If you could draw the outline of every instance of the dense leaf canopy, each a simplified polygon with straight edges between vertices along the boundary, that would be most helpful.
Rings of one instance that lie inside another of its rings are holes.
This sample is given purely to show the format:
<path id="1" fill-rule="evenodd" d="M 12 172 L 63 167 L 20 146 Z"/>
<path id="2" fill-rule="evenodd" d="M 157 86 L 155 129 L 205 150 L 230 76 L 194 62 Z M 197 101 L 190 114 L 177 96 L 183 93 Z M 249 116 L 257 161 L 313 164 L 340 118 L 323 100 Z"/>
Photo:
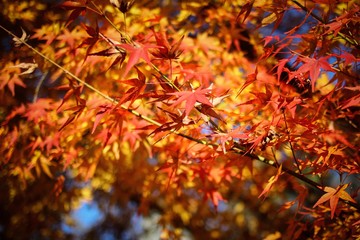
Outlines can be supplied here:
<path id="1" fill-rule="evenodd" d="M 144 0 L 14 1 L 1 0 L 0 133 L 0 239 L 9 239 L 290 239 L 343 239 L 360 238 L 360 102 L 360 7 L 355 0 L 332 1 L 318 0 L 295 1 L 285 0 L 148 1 Z M 96 216 L 90 217 L 90 210 L 81 218 L 75 213 L 86 206 L 96 208 Z"/>

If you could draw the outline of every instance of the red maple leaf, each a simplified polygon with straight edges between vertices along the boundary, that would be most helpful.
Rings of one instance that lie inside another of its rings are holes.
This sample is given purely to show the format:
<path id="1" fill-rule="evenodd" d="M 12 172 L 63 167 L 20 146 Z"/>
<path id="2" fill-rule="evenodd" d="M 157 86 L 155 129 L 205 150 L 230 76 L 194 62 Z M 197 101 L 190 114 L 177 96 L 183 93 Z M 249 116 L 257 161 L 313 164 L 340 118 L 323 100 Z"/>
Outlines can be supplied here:
<path id="1" fill-rule="evenodd" d="M 315 83 L 318 78 L 320 74 L 321 69 L 323 69 L 327 71 L 334 71 L 328 60 L 331 56 L 325 56 L 327 57 L 322 57 L 318 59 L 306 57 L 301 57 L 301 61 L 302 60 L 304 64 L 296 71 L 298 75 L 298 73 L 305 73 L 309 72 L 310 74 L 310 78 L 312 85 L 312 91 L 314 91 L 315 87 Z M 295 76 L 290 76 L 290 79 L 294 77 Z"/>
<path id="2" fill-rule="evenodd" d="M 117 48 L 113 47 L 110 47 L 110 48 L 97 52 L 89 54 L 87 55 L 94 56 L 102 56 L 109 57 L 116 56 L 114 61 L 113 61 L 108 69 L 108 70 L 114 66 L 118 63 L 120 63 L 120 67 L 121 66 L 126 57 L 126 53 Z"/>
<path id="3" fill-rule="evenodd" d="M 257 68 L 256 68 L 254 73 L 248 75 L 245 82 L 237 94 L 237 96 L 248 86 L 254 82 L 256 81 L 258 72 Z"/>
<path id="4" fill-rule="evenodd" d="M 281 60 L 280 60 L 276 66 L 277 66 L 277 77 L 278 83 L 280 83 L 281 73 L 284 71 L 289 72 L 289 69 L 285 67 L 286 63 L 290 60 L 288 59 L 283 59 Z"/>
<path id="5" fill-rule="evenodd" d="M 123 77 L 127 77 L 126 76 L 129 72 L 131 68 L 139 62 L 140 58 L 144 59 L 149 65 L 152 65 L 149 55 L 149 48 L 156 48 L 157 46 L 153 44 L 142 44 L 138 42 L 134 42 L 134 44 L 133 45 L 127 44 L 119 44 L 119 48 L 120 47 L 126 50 L 129 54 L 128 62 L 127 63 Z"/>
<path id="6" fill-rule="evenodd" d="M 67 10 L 68 10 L 72 11 L 67 21 L 66 26 L 67 26 L 72 22 L 80 15 L 85 15 L 87 8 L 86 3 L 87 5 L 87 1 L 83 0 L 79 0 L 81 1 L 66 1 L 59 5 L 59 7 L 61 7 Z"/>
<path id="7" fill-rule="evenodd" d="M 360 60 L 360 58 L 357 58 L 352 54 L 348 52 L 344 52 L 340 55 L 338 56 L 344 59 L 344 64 L 347 65 L 357 62 L 359 62 Z"/>
<path id="8" fill-rule="evenodd" d="M 342 103 L 344 105 L 340 108 L 344 109 L 355 106 L 359 106 L 360 104 L 360 94 L 357 95 L 347 100 Z"/>
<path id="9" fill-rule="evenodd" d="M 130 105 L 129 106 L 134 102 L 145 89 L 145 75 L 136 67 L 135 67 L 137 71 L 138 75 L 138 78 L 134 78 L 122 81 L 121 82 L 125 83 L 132 86 L 129 90 L 127 90 L 125 94 L 123 96 L 119 101 L 119 104 L 126 103 L 124 102 L 130 101 Z"/>
<path id="10" fill-rule="evenodd" d="M 249 15 L 252 9 L 253 5 L 255 1 L 254 0 L 249 2 L 248 2 L 244 5 L 241 7 L 241 10 L 238 15 L 236 19 L 236 21 L 239 21 L 240 19 L 240 15 L 241 17 L 244 13 L 244 16 L 242 20 L 242 23 L 244 23 L 246 19 Z"/>
<path id="11" fill-rule="evenodd" d="M 184 101 L 186 101 L 185 111 L 186 115 L 187 116 L 188 116 L 190 112 L 195 106 L 196 102 L 198 102 L 212 107 L 212 103 L 209 100 L 206 95 L 211 91 L 211 88 L 204 88 L 206 89 L 197 88 L 196 90 L 188 91 L 183 91 L 171 93 L 168 93 L 168 95 L 174 95 L 178 97 L 178 99 L 171 105 L 173 106 L 177 105 Z"/>
<path id="12" fill-rule="evenodd" d="M 170 59 L 168 60 L 174 59 L 178 59 L 182 52 L 179 48 L 180 48 L 184 36 L 181 37 L 180 40 L 171 44 L 169 43 L 168 38 L 166 35 L 163 31 L 157 32 L 154 31 L 154 29 L 150 29 L 152 30 L 156 40 L 158 47 L 159 45 L 158 51 L 151 53 L 156 57 L 162 59 Z"/>
<path id="13" fill-rule="evenodd" d="M 84 60 L 84 63 L 87 58 L 87 57 L 90 53 L 90 52 L 97 42 L 98 42 L 99 38 L 99 29 L 97 24 L 95 29 L 90 26 L 84 25 L 86 24 L 81 24 L 81 25 L 85 30 L 90 37 L 86 38 L 78 47 L 79 48 L 85 46 L 83 45 L 88 45 L 88 46 Z"/>

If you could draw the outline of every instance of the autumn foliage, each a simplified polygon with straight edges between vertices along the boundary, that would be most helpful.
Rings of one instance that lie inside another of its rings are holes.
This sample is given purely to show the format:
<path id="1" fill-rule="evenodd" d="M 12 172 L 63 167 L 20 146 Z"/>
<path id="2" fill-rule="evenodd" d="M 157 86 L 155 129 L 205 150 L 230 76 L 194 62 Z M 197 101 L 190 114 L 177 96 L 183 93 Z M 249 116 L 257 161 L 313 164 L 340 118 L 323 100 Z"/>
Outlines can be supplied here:
<path id="1" fill-rule="evenodd" d="M 85 202 L 96 202 L 103 215 L 97 226 L 82 234 L 84 238 L 98 239 L 109 232 L 117 239 L 135 239 L 146 236 L 146 231 L 131 233 L 133 216 L 150 219 L 162 239 L 288 239 L 360 239 L 360 85 L 360 5 L 353 0 L 333 1 L 318 0 L 234 1 L 219 0 L 203 1 L 87 0 L 52 3 L 48 1 L 3 1 L 1 24 L 2 45 L 0 79 L 0 239 L 58 239 L 75 237 L 64 229 L 64 225 L 77 229 L 71 213 Z"/>

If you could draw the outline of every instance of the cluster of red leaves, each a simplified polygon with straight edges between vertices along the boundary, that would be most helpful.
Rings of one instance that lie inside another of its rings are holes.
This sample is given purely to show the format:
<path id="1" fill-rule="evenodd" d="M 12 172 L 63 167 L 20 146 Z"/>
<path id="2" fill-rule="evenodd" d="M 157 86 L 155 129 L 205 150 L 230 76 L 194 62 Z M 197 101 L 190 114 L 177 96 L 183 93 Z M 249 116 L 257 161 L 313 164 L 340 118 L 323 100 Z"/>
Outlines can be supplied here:
<path id="1" fill-rule="evenodd" d="M 38 41 L 45 58 L 56 60 L 68 77 L 62 77 L 54 71 L 53 83 L 59 77 L 54 96 L 39 99 L 35 102 L 13 107 L 2 120 L 0 134 L 7 140 L 0 145 L 4 159 L 0 164 L 7 167 L 8 175 L 19 175 L 23 182 L 30 178 L 34 180 L 33 171 L 39 176 L 43 173 L 54 181 L 53 191 L 58 198 L 65 181 L 63 176 L 54 177 L 56 171 L 71 169 L 76 177 L 86 180 L 99 178 L 114 183 L 113 177 L 106 175 L 108 169 L 116 166 L 117 178 L 137 186 L 128 192 L 142 196 L 140 211 L 145 213 L 150 201 L 160 203 L 153 196 L 158 188 L 164 194 L 170 193 L 166 200 L 168 204 L 191 188 L 202 197 L 202 202 L 209 200 L 216 209 L 234 190 L 231 185 L 238 181 L 251 181 L 256 186 L 251 193 L 259 197 L 270 196 L 272 188 L 284 195 L 284 172 L 295 178 L 291 183 L 298 194 L 295 199 L 284 204 L 283 211 L 298 203 L 296 214 L 313 216 L 316 228 L 323 227 L 317 220 L 328 218 L 333 219 L 345 214 L 353 219 L 349 224 L 358 225 L 360 215 L 353 211 L 360 209 L 356 201 L 358 184 L 342 179 L 333 188 L 321 182 L 331 170 L 348 178 L 357 177 L 360 170 L 360 156 L 356 146 L 360 145 L 359 124 L 359 90 L 356 66 L 360 56 L 358 33 L 360 7 L 356 4 L 342 12 L 327 1 L 314 1 L 315 12 L 295 1 L 247 2 L 235 13 L 227 10 L 239 7 L 234 3 L 220 1 L 210 4 L 194 2 L 181 10 L 184 15 L 173 21 L 165 16 L 157 16 L 148 8 L 143 8 L 144 18 L 131 17 L 131 8 L 138 6 L 132 1 L 111 1 L 122 12 L 125 20 L 117 26 L 116 8 L 112 10 L 113 18 L 105 9 L 105 4 L 91 1 L 66 1 L 59 6 L 70 12 L 63 28 L 56 33 L 46 33 L 46 27 L 36 30 L 32 38 Z M 19 70 L 25 63 L 18 62 L 6 64 L 0 75 L 0 90 L 3 95 L 6 85 L 12 96 L 16 95 L 15 85 L 28 88 L 20 76 L 32 74 L 38 65 L 31 63 L 22 75 Z M 275 33 L 281 29 L 288 10 L 303 13 L 304 19 L 281 35 Z M 301 221 L 289 224 L 288 234 L 300 238 L 302 232 L 311 231 L 314 238 L 320 234 L 318 229 L 313 230 Z M 311 196 L 309 191 L 303 193 L 301 182 L 308 183 L 321 193 L 311 209 L 306 206 L 305 199 Z M 259 34 L 242 35 L 246 31 L 252 31 L 271 24 L 271 35 L 260 40 Z M 255 167 L 253 159 L 275 167 L 276 171 Z M 336 17 L 328 21 L 321 4 L 328 6 Z M 188 224 L 190 215 L 195 217 L 195 212 L 179 214 L 184 225 Z M 249 50 L 257 53 L 256 60 L 246 59 L 249 44 L 255 45 Z M 299 30 L 308 28 L 311 17 L 317 21 L 316 26 L 304 33 Z M 157 166 L 151 166 L 147 161 L 156 157 Z M 164 215 L 164 226 L 174 223 Z M 26 40 L 25 35 L 16 41 L 18 46 Z M 86 24 L 77 22 L 80 16 L 87 19 Z M 43 63 L 39 69 L 55 67 Z M 29 164 L 24 160 L 23 155 L 30 155 Z M 19 146 L 23 148 L 18 152 L 13 151 Z M 324 229 L 324 236 L 332 236 Z M 195 24 L 186 24 L 190 18 Z M 313 180 L 313 175 L 319 176 L 319 180 Z M 40 41 L 46 41 L 47 49 Z M 181 207 L 188 201 L 180 201 Z M 247 25 L 256 27 L 246 30 Z M 278 57 L 285 52 L 286 58 Z M 360 235 L 357 229 L 352 233 Z M 174 207 L 172 214 L 179 210 Z"/>

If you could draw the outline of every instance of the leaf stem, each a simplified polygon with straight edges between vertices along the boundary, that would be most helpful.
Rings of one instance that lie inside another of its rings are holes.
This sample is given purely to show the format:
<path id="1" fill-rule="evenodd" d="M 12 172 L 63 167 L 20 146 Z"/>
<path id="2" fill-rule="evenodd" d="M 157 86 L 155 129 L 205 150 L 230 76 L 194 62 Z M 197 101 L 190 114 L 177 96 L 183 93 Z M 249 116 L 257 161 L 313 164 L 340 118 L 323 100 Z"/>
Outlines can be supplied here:
<path id="1" fill-rule="evenodd" d="M 280 165 L 276 157 L 276 153 L 275 152 L 274 147 L 271 147 L 271 150 L 275 161 L 276 167 L 279 167 Z"/>
<path id="2" fill-rule="evenodd" d="M 122 40 L 124 40 L 129 43 L 131 43 L 132 42 L 130 37 L 127 35 L 126 30 L 126 20 L 125 23 L 125 33 L 124 33 L 109 19 L 105 13 L 105 12 L 102 11 L 98 5 L 97 5 L 92 1 L 90 1 L 95 7 L 99 12 L 98 14 L 103 17 L 104 17 L 107 22 L 120 34 Z"/>

